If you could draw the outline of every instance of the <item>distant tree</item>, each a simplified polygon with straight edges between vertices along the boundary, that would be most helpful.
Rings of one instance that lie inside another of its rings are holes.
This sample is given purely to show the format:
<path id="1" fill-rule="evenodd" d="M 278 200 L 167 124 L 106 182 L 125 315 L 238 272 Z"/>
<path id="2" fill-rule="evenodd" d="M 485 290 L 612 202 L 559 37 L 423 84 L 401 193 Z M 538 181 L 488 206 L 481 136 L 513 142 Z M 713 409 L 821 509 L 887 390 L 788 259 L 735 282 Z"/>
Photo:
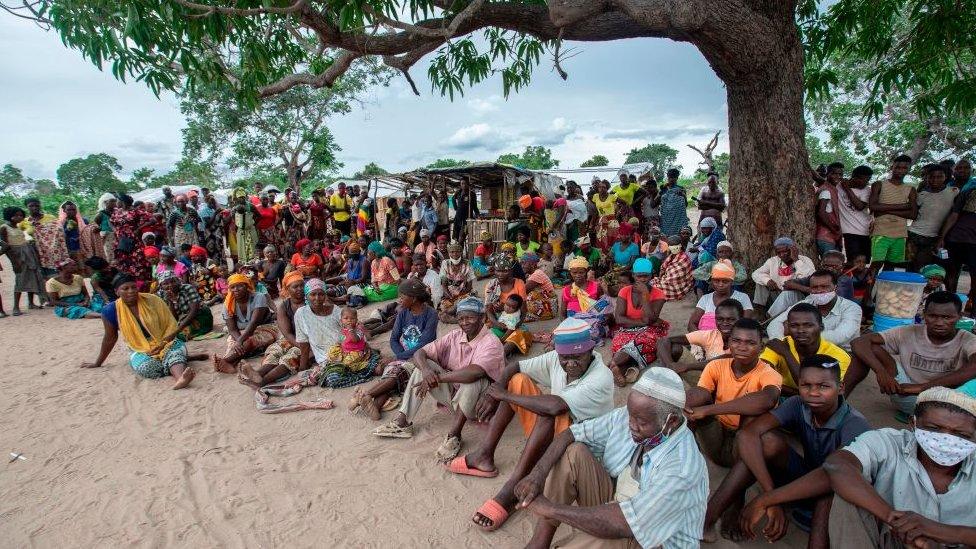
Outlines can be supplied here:
<path id="1" fill-rule="evenodd" d="M 370 162 L 360 171 L 353 174 L 353 179 L 367 179 L 371 177 L 390 174 L 389 172 L 379 166 L 374 162 Z"/>
<path id="2" fill-rule="evenodd" d="M 134 171 L 130 179 L 130 185 L 132 188 L 141 190 L 147 188 L 151 185 L 155 169 L 145 168 L 140 168 Z"/>
<path id="3" fill-rule="evenodd" d="M 659 143 L 653 143 L 638 149 L 632 149 L 628 154 L 625 161 L 626 164 L 645 162 L 651 164 L 651 172 L 660 180 L 664 177 L 666 170 L 674 166 L 677 159 L 678 151 L 668 145 Z"/>
<path id="4" fill-rule="evenodd" d="M 531 170 L 539 170 L 552 169 L 559 166 L 559 160 L 552 158 L 552 153 L 551 149 L 541 146 L 527 146 L 521 155 L 512 153 L 502 155 L 498 157 L 497 162 Z"/>
<path id="5" fill-rule="evenodd" d="M 123 169 L 116 158 L 104 153 L 89 155 L 83 158 L 75 158 L 59 166 L 56 172 L 59 189 L 66 192 L 90 196 L 97 196 L 107 192 L 116 192 L 129 190 L 128 184 L 119 179 L 118 174 Z"/>
<path id="6" fill-rule="evenodd" d="M 10 164 L 5 164 L 0 172 L 0 192 L 4 192 L 11 187 L 18 184 L 26 183 L 30 180 L 23 173 L 21 169 Z"/>
<path id="7" fill-rule="evenodd" d="M 464 167 L 469 165 L 472 163 L 467 160 L 445 159 L 438 159 L 424 167 L 427 169 L 436 169 L 445 168 Z"/>
<path id="8" fill-rule="evenodd" d="M 719 174 L 720 180 L 726 180 L 728 176 L 729 170 L 730 157 L 729 153 L 725 152 L 714 156 L 713 161 L 713 170 Z M 696 177 L 700 179 L 705 177 L 707 170 L 703 167 L 699 167 L 695 173 Z"/>
<path id="9" fill-rule="evenodd" d="M 609 160 L 606 156 L 602 155 L 594 155 L 592 158 L 582 163 L 580 166 L 585 168 L 592 167 L 601 167 L 609 165 Z"/>
<path id="10" fill-rule="evenodd" d="M 831 146 L 825 146 L 823 142 L 816 136 L 808 133 L 806 140 L 806 147 L 808 151 L 810 160 L 810 166 L 815 168 L 821 164 L 828 165 L 834 162 L 840 162 L 844 164 L 847 173 L 857 165 L 864 163 L 864 158 L 856 155 L 845 146 L 841 144 L 835 144 Z"/>
<path id="11" fill-rule="evenodd" d="M 182 158 L 172 170 L 160 176 L 153 177 L 148 186 L 157 188 L 164 186 L 197 185 L 203 187 L 217 188 L 220 184 L 219 179 L 213 164 L 206 162 L 201 162 L 188 158 Z"/>

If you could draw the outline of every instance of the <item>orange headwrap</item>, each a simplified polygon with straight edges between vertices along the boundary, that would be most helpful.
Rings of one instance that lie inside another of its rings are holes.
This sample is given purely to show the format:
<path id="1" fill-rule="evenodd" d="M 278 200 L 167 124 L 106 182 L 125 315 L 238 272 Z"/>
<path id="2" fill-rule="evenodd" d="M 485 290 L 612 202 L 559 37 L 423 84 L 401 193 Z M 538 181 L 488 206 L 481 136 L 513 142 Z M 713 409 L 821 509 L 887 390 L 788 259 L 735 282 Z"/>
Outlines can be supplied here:
<path id="1" fill-rule="evenodd" d="M 288 291 L 288 287 L 295 281 L 304 281 L 304 277 L 300 271 L 295 270 L 288 273 L 283 277 L 281 284 L 281 294 L 287 297 L 291 297 Z"/>
<path id="2" fill-rule="evenodd" d="M 245 275 L 240 273 L 233 273 L 228 279 L 228 289 L 233 286 L 239 284 L 246 284 L 250 290 L 254 291 L 253 281 Z M 228 291 L 224 303 L 227 313 L 232 316 L 235 314 L 235 305 L 236 301 L 232 292 Z"/>

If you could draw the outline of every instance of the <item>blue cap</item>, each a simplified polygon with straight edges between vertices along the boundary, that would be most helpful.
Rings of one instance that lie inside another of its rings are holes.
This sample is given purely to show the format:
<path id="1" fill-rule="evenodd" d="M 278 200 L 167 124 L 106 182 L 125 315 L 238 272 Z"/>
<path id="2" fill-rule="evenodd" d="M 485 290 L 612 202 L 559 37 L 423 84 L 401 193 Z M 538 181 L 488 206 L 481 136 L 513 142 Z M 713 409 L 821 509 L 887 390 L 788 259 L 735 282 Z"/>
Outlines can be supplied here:
<path id="1" fill-rule="evenodd" d="M 638 258 L 633 265 L 632 271 L 634 275 L 641 274 L 645 274 L 649 275 L 653 273 L 653 266 L 650 260 L 646 258 Z"/>

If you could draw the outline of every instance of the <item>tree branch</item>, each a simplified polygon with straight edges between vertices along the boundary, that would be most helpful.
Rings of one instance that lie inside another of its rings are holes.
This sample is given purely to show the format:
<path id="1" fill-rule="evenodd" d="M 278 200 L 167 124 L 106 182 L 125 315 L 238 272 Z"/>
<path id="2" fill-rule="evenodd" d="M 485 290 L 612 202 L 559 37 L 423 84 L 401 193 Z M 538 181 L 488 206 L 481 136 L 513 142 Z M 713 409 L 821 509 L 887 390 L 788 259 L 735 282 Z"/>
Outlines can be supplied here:
<path id="1" fill-rule="evenodd" d="M 322 73 L 318 75 L 307 73 L 290 75 L 283 78 L 258 90 L 259 96 L 263 98 L 278 94 L 299 85 L 307 85 L 314 88 L 331 87 L 335 82 L 351 65 L 357 58 L 362 57 L 361 53 L 350 51 L 345 51 L 337 56 L 333 61 L 332 65 Z"/>
<path id="2" fill-rule="evenodd" d="M 300 12 L 306 5 L 307 0 L 296 0 L 294 4 L 285 7 L 241 8 L 236 8 L 196 3 L 185 0 L 170 0 L 173 2 L 186 8 L 200 12 L 199 15 L 203 16 L 207 16 L 215 14 L 241 16 L 249 16 L 267 14 L 278 14 L 280 15 Z"/>

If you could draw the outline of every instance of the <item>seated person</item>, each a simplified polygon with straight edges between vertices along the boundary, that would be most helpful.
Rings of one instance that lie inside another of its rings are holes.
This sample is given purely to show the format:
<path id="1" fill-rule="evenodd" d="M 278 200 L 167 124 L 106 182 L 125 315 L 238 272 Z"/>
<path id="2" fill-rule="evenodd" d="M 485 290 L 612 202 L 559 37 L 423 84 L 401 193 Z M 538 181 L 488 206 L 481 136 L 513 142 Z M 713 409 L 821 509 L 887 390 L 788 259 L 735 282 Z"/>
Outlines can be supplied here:
<path id="1" fill-rule="evenodd" d="M 708 474 L 706 465 L 682 414 L 686 404 L 683 386 L 678 374 L 663 368 L 650 368 L 634 386 L 627 398 L 627 405 L 599 417 L 573 425 L 555 438 L 533 469 L 516 487 L 517 508 L 526 508 L 540 518 L 528 547 L 549 547 L 560 522 L 575 529 L 573 537 L 564 547 L 592 548 L 627 547 L 697 547 L 701 538 L 703 517 L 708 493 Z"/>
<path id="2" fill-rule="evenodd" d="M 680 374 L 695 370 L 699 371 L 704 369 L 708 362 L 720 356 L 729 354 L 729 339 L 733 327 L 737 321 L 745 316 L 741 302 L 732 299 L 727 299 L 718 305 L 715 310 L 716 329 L 695 331 L 682 335 L 678 335 L 660 339 L 658 343 L 658 355 L 663 366 L 673 370 Z M 685 346 L 693 345 L 688 362 L 681 361 L 685 354 Z"/>
<path id="3" fill-rule="evenodd" d="M 659 276 L 653 280 L 654 285 L 663 291 L 668 301 L 678 301 L 684 298 L 694 287 L 694 279 L 692 273 L 692 264 L 690 256 L 685 252 L 680 236 L 673 236 L 668 238 L 669 250 L 660 267 Z"/>
<path id="4" fill-rule="evenodd" d="M 810 304 L 818 308 L 823 320 L 822 338 L 848 351 L 852 340 L 859 336 L 862 316 L 862 308 L 852 300 L 841 298 L 837 293 L 836 276 L 832 271 L 818 270 L 809 277 L 809 295 L 800 302 Z M 784 336 L 788 311 L 780 314 L 771 320 L 767 327 L 767 335 L 771 338 L 780 338 Z"/>
<path id="5" fill-rule="evenodd" d="M 563 321 L 554 331 L 555 350 L 531 359 L 510 363 L 489 389 L 479 406 L 479 418 L 491 421 L 486 437 L 477 449 L 465 456 L 455 458 L 447 468 L 457 474 L 492 478 L 499 474 L 494 459 L 495 450 L 509 423 L 516 415 L 528 440 L 511 475 L 496 495 L 484 503 L 473 517 L 473 521 L 486 530 L 491 531 L 500 528 L 515 507 L 514 487 L 535 465 L 553 439 L 573 424 L 609 413 L 614 407 L 612 378 L 599 353 L 592 352 L 595 345 L 589 334 L 589 325 L 584 321 L 570 318 Z"/>
<path id="6" fill-rule="evenodd" d="M 573 260 L 580 258 L 586 260 L 591 278 L 594 278 L 604 271 L 602 267 L 603 260 L 599 249 L 591 245 L 591 241 L 589 236 L 582 236 L 576 240 L 576 247 L 571 252 L 565 255 L 563 266 L 563 270 L 568 271 L 571 269 L 570 264 Z"/>
<path id="7" fill-rule="evenodd" d="M 922 322 L 923 318 L 925 303 L 928 296 L 937 291 L 946 291 L 945 284 L 946 270 L 940 265 L 931 264 L 925 266 L 920 269 L 919 273 L 926 278 L 926 285 L 923 291 L 922 299 L 919 304 L 915 319 L 917 324 Z"/>
<path id="8" fill-rule="evenodd" d="M 403 391 L 404 397 L 398 413 L 389 423 L 372 431 L 375 436 L 390 438 L 409 438 L 413 436 L 412 420 L 419 410 L 424 398 L 429 394 L 439 403 L 452 409 L 454 416 L 453 426 L 436 452 L 437 459 L 446 462 L 456 457 L 461 448 L 461 432 L 467 420 L 477 418 L 476 405 L 492 381 L 498 379 L 505 363 L 503 345 L 485 324 L 485 306 L 483 300 L 469 296 L 457 304 L 457 317 L 459 328 L 415 351 L 413 358 L 402 366 L 412 373 Z"/>
<path id="9" fill-rule="evenodd" d="M 840 364 L 842 380 L 846 374 L 851 362 L 850 354 L 822 337 L 823 329 L 823 321 L 818 308 L 808 303 L 798 303 L 788 312 L 785 326 L 786 338 L 767 340 L 766 347 L 760 358 L 773 366 L 784 378 L 782 392 L 787 396 L 796 394 L 796 384 L 794 380 L 798 378 L 799 366 L 803 359 L 818 354 L 833 356 Z"/>
<path id="10" fill-rule="evenodd" d="M 640 250 L 637 244 L 633 242 L 633 232 L 629 224 L 625 223 L 620 226 L 617 235 L 617 240 L 612 246 L 610 250 L 613 260 L 614 265 L 628 269 L 632 266 L 634 261 L 640 256 Z"/>
<path id="11" fill-rule="evenodd" d="M 515 352 L 526 353 L 532 342 L 531 334 L 525 329 L 523 321 L 525 311 L 524 305 L 525 301 L 520 295 L 513 293 L 504 298 L 502 311 L 496 315 L 489 309 L 486 320 L 492 332 L 503 344 L 506 358 Z"/>
<path id="12" fill-rule="evenodd" d="M 855 339 L 852 344 L 854 358 L 845 381 L 845 395 L 849 396 L 857 385 L 866 377 L 869 370 L 875 373 L 881 392 L 890 396 L 897 408 L 896 419 L 907 423 L 915 404 L 915 395 L 931 387 L 957 387 L 976 377 L 976 334 L 956 329 L 956 324 L 961 316 L 962 304 L 958 295 L 948 292 L 935 292 L 927 298 L 923 315 L 926 323 L 894 328 L 880 333 L 870 333 Z"/>
<path id="13" fill-rule="evenodd" d="M 828 457 L 824 466 L 835 494 L 829 524 L 830 539 L 844 540 L 845 547 L 893 547 L 976 546 L 976 508 L 973 495 L 976 491 L 976 401 L 975 393 L 935 386 L 920 393 L 911 431 L 886 428 L 864 433 L 845 448 Z"/>
<path id="14" fill-rule="evenodd" d="M 520 261 L 525 254 L 530 252 L 535 253 L 540 247 L 539 243 L 534 241 L 530 240 L 530 228 L 524 226 L 518 230 L 515 246 L 516 258 Z"/>
<path id="15" fill-rule="evenodd" d="M 276 248 L 270 245 L 265 247 L 263 251 L 264 260 L 259 263 L 260 277 L 268 289 L 269 297 L 278 298 L 281 290 L 281 283 L 284 277 L 287 266 L 286 262 L 278 257 Z M 196 257 L 191 248 L 191 257 L 196 263 Z"/>
<path id="16" fill-rule="evenodd" d="M 740 288 L 749 279 L 749 274 L 744 265 L 733 258 L 733 247 L 730 241 L 723 241 L 718 243 L 716 251 L 717 258 L 711 260 L 700 264 L 693 272 L 693 276 L 696 281 L 696 290 L 699 296 L 710 291 L 710 281 L 712 269 L 716 262 L 722 260 L 727 260 L 731 262 L 735 270 L 735 275 L 733 281 L 733 287 Z"/>
<path id="17" fill-rule="evenodd" d="M 793 240 L 787 237 L 781 237 L 774 242 L 775 255 L 752 273 L 752 278 L 755 283 L 755 293 L 752 301 L 763 316 L 767 309 L 780 294 L 784 291 L 786 283 L 794 279 L 808 276 L 815 271 L 815 266 L 810 258 L 800 255 L 798 248 Z"/>
<path id="18" fill-rule="evenodd" d="M 440 274 L 436 271 L 430 268 L 427 258 L 423 254 L 415 253 L 412 259 L 411 270 L 407 278 L 420 280 L 428 289 L 431 297 L 431 302 L 435 309 L 437 308 L 443 295 L 443 288 Z"/>
<path id="19" fill-rule="evenodd" d="M 650 284 L 652 267 L 650 261 L 642 257 L 633 263 L 633 284 L 619 289 L 615 304 L 614 317 L 617 328 L 612 340 L 612 349 L 613 355 L 609 366 L 617 386 L 622 387 L 637 380 L 641 371 L 656 360 L 658 341 L 666 337 L 671 325 L 659 316 L 665 302 L 665 293 Z"/>
<path id="20" fill-rule="evenodd" d="M 687 327 L 689 332 L 700 330 L 711 330 L 715 328 L 715 310 L 718 304 L 730 298 L 741 303 L 746 318 L 753 318 L 753 306 L 747 294 L 733 289 L 733 281 L 735 274 L 734 268 L 728 260 L 721 260 L 713 264 L 711 278 L 712 293 L 703 295 L 698 301 L 695 309 L 689 318 Z"/>
<path id="21" fill-rule="evenodd" d="M 735 434 L 741 426 L 772 409 L 777 404 L 783 377 L 759 357 L 762 348 L 761 337 L 761 326 L 755 320 L 743 318 L 734 325 L 729 341 L 731 357 L 714 359 L 705 366 L 697 386 L 688 389 L 685 414 L 705 456 L 721 467 L 732 467 Z"/>
<path id="22" fill-rule="evenodd" d="M 854 300 L 854 279 L 844 271 L 845 257 L 842 252 L 831 250 L 825 253 L 820 264 L 820 270 L 832 273 L 835 279 L 836 292 L 839 297 L 850 300 Z M 812 293 L 810 277 L 810 276 L 795 278 L 784 283 L 784 290 L 775 300 L 769 308 L 769 316 L 775 317 L 780 315 L 793 305 L 799 302 Z"/>
<path id="23" fill-rule="evenodd" d="M 346 253 L 347 259 L 344 274 L 339 282 L 346 287 L 357 285 L 362 285 L 368 283 L 370 271 L 370 265 L 367 257 L 363 255 L 361 245 L 355 241 L 350 241 L 346 248 Z"/>
<path id="24" fill-rule="evenodd" d="M 791 503 L 805 510 L 813 510 L 808 548 L 828 548 L 827 530 L 832 494 L 827 474 L 821 468 L 825 459 L 836 450 L 845 446 L 870 427 L 864 416 L 845 401 L 838 362 L 832 356 L 814 355 L 803 360 L 800 371 L 799 394 L 788 398 L 775 409 L 759 417 L 741 429 L 737 437 L 737 460 L 710 499 L 705 522 L 705 541 L 716 541 L 714 526 L 721 514 L 723 536 L 734 541 L 755 537 L 755 526 L 764 516 L 768 521 L 763 533 L 771 544 L 786 534 L 786 521 L 782 506 Z M 756 481 L 763 491 L 741 512 L 741 517 L 722 513 L 725 509 L 741 508 L 746 490 Z M 798 438 L 802 448 L 802 455 L 790 446 L 784 430 Z"/>

